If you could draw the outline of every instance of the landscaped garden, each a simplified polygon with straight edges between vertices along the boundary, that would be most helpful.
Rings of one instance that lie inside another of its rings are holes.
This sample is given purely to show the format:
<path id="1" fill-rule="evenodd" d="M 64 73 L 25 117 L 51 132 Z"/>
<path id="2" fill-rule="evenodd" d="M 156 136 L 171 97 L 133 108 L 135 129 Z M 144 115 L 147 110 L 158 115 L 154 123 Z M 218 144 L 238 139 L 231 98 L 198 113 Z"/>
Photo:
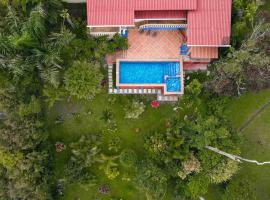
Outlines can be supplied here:
<path id="1" fill-rule="evenodd" d="M 112 38 L 102 37 L 94 38 L 89 35 L 83 19 L 75 19 L 61 2 L 56 0 L 24 1 L 0 1 L 0 167 L 0 199 L 34 199 L 41 200 L 45 199 L 142 200 L 175 200 L 196 199 L 251 200 L 255 199 L 266 200 L 270 198 L 269 165 L 259 166 L 249 163 L 239 163 L 210 149 L 217 148 L 228 153 L 260 161 L 270 160 L 269 148 L 270 114 L 269 106 L 262 108 L 270 99 L 270 65 L 269 48 L 270 43 L 269 12 L 258 13 L 259 6 L 248 0 L 234 2 L 233 31 L 233 48 L 224 50 L 221 59 L 212 63 L 208 72 L 196 72 L 185 74 L 185 94 L 174 104 L 156 102 L 156 96 L 148 95 L 108 95 L 108 84 L 106 71 L 105 54 L 128 48 L 127 40 L 117 35 Z M 240 31 L 249 32 L 252 37 L 244 37 Z M 240 10 L 245 12 L 236 14 Z"/>

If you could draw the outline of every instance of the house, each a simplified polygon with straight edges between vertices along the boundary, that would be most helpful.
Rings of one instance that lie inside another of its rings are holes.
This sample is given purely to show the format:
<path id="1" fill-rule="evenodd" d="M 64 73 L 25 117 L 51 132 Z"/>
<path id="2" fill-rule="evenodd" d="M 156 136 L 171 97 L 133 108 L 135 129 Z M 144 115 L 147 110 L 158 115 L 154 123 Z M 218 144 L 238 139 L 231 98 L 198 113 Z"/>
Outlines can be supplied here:
<path id="1" fill-rule="evenodd" d="M 169 99 L 175 99 L 184 92 L 184 71 L 203 69 L 207 69 L 207 65 L 214 59 L 218 58 L 219 47 L 230 47 L 231 19 L 232 0 L 87 0 L 87 21 L 90 31 L 93 36 L 100 36 L 105 35 L 112 36 L 118 33 L 124 37 L 128 37 L 129 49 L 125 51 L 121 51 L 117 52 L 113 55 L 108 55 L 107 60 L 109 68 L 110 93 L 157 93 L 160 100 Z M 112 77 L 112 73 L 116 73 L 115 88 L 113 88 Z"/>

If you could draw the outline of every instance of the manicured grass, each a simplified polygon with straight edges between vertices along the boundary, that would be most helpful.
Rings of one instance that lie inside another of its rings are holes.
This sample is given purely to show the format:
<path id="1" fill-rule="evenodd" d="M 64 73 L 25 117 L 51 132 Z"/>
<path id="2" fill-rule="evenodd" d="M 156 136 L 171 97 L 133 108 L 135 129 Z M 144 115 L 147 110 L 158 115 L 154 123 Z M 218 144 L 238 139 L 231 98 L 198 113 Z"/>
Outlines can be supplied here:
<path id="1" fill-rule="evenodd" d="M 129 148 L 134 150 L 140 159 L 144 157 L 143 140 L 143 136 L 150 132 L 166 130 L 166 123 L 176 114 L 173 110 L 173 105 L 169 104 L 162 104 L 159 108 L 155 109 L 150 106 L 151 99 L 155 99 L 156 96 L 151 97 L 147 96 L 143 100 L 146 106 L 145 112 L 137 119 L 133 120 L 124 118 L 125 114 L 125 106 L 131 103 L 133 98 L 137 99 L 142 97 L 118 95 L 108 95 L 106 90 L 104 92 L 96 97 L 93 102 L 77 102 L 73 103 L 61 102 L 52 109 L 49 114 L 48 128 L 50 132 L 50 138 L 53 143 L 59 141 L 63 142 L 67 145 L 67 149 L 61 153 L 56 153 L 55 172 L 57 179 L 60 179 L 64 177 L 64 170 L 70 155 L 68 144 L 78 140 L 81 135 L 86 134 L 100 134 L 106 127 L 106 123 L 101 119 L 102 113 L 105 109 L 109 109 L 113 113 L 113 118 L 117 124 L 118 130 L 114 133 L 103 133 L 104 137 L 105 143 L 112 138 L 117 137 L 121 138 L 122 142 L 122 148 Z M 98 198 L 107 199 L 114 197 L 132 200 L 137 200 L 140 196 L 140 200 L 144 200 L 146 194 L 141 194 L 131 183 L 121 180 L 123 174 L 127 173 L 125 169 L 120 169 L 120 176 L 113 181 L 106 178 L 103 172 L 97 168 L 93 171 L 98 175 L 98 182 L 96 186 L 88 190 L 88 191 L 76 184 L 72 185 L 65 190 L 65 195 L 62 199 L 72 200 L 77 199 L 86 200 Z M 98 194 L 98 187 L 102 185 L 108 185 L 110 188 L 110 195 L 102 195 Z M 58 115 L 62 115 L 66 118 L 64 124 L 55 124 L 54 121 Z M 79 114 L 73 115 L 69 114 L 76 111 Z M 135 129 L 140 129 L 139 133 L 136 133 Z M 104 152 L 108 151 L 105 146 Z M 109 102 L 116 101 L 113 103 Z"/>
<path id="2" fill-rule="evenodd" d="M 245 94 L 238 98 L 234 98 L 229 101 L 228 104 L 226 111 L 226 116 L 231 122 L 233 127 L 236 129 L 240 128 L 241 125 L 258 109 L 264 104 L 268 101 L 270 100 L 270 90 L 266 90 L 256 93 L 251 93 Z"/>

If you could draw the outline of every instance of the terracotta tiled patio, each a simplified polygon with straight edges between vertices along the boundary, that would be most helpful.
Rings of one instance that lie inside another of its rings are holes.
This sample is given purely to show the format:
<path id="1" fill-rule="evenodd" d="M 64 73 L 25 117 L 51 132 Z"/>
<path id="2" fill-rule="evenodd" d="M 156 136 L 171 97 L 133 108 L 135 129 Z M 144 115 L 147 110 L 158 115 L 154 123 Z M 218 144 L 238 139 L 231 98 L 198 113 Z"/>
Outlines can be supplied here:
<path id="1" fill-rule="evenodd" d="M 117 58 L 138 59 L 171 59 L 180 58 L 179 49 L 181 45 L 182 41 L 182 37 L 180 31 L 174 30 L 176 31 L 169 31 L 165 30 L 159 31 L 150 31 L 152 32 L 146 31 L 141 33 L 136 29 L 129 31 L 128 41 L 129 45 L 129 49 L 121 54 L 116 56 Z"/>

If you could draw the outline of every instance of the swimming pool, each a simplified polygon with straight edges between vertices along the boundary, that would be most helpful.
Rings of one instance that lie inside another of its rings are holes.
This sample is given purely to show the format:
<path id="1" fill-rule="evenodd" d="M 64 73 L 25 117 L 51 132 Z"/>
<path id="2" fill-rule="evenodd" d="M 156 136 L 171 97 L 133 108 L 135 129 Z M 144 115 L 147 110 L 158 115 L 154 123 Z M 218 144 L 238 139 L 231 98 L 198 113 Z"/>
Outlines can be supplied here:
<path id="1" fill-rule="evenodd" d="M 166 88 L 166 92 L 177 93 L 181 93 L 181 82 L 182 84 L 181 75 L 181 65 L 179 61 L 119 61 L 118 66 L 119 85 L 130 86 L 136 85 L 137 86 L 157 86 Z"/>

